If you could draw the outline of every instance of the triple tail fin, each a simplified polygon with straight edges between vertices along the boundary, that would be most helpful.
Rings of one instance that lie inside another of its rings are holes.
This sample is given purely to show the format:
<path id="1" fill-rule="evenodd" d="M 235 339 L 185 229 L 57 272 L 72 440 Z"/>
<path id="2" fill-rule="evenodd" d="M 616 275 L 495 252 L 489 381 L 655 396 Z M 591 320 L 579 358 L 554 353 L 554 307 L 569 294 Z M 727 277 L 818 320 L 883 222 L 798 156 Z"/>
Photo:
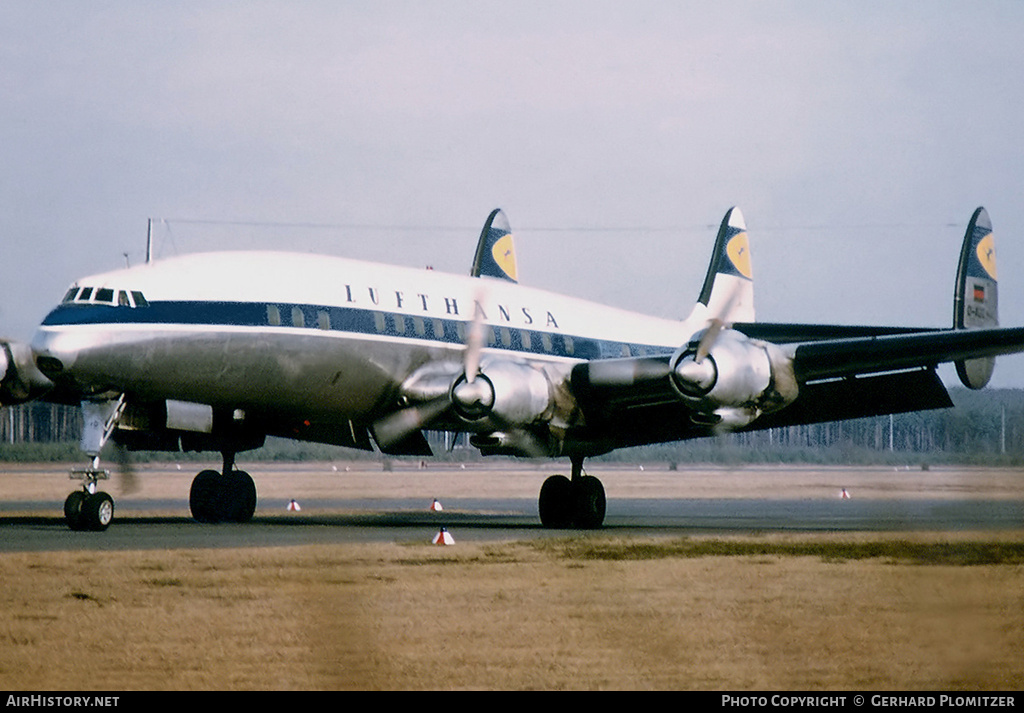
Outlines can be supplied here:
<path id="1" fill-rule="evenodd" d="M 475 277 L 485 276 L 517 283 L 517 266 L 512 233 L 508 219 L 501 209 L 495 209 L 488 217 L 481 232 L 474 259 L 471 275 Z"/>
<path id="2" fill-rule="evenodd" d="M 987 212 L 982 206 L 975 210 L 968 225 L 963 242 L 955 284 L 953 329 L 972 329 L 998 327 L 998 299 L 995 248 L 991 222 Z M 956 362 L 956 371 L 962 383 L 971 389 L 980 389 L 988 383 L 994 370 L 995 357 L 987 357 Z"/>
<path id="3" fill-rule="evenodd" d="M 718 232 L 710 263 L 695 311 L 702 305 L 711 319 L 727 324 L 739 322 L 751 322 L 755 321 L 753 282 L 750 248 L 744 219 L 739 209 L 734 206 L 726 212 Z"/>

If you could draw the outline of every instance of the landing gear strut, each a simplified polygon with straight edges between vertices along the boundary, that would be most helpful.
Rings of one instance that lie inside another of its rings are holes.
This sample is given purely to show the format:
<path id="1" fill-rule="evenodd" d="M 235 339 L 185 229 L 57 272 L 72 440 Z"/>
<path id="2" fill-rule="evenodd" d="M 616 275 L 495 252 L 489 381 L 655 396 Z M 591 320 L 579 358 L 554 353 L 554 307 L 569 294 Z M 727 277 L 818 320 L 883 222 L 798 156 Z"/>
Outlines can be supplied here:
<path id="1" fill-rule="evenodd" d="M 234 469 L 234 453 L 226 452 L 222 455 L 224 459 L 223 471 L 205 470 L 199 473 L 193 480 L 190 491 L 190 509 L 194 520 L 203 523 L 233 522 L 238 523 L 250 522 L 254 514 L 257 500 L 257 494 L 253 480 L 248 473 Z"/>
<path id="2" fill-rule="evenodd" d="M 606 509 L 606 500 L 603 486 L 598 478 L 583 474 L 583 458 L 572 458 L 572 479 L 568 478 L 563 475 L 555 475 L 548 478 L 542 486 L 539 499 L 539 512 L 542 525 L 555 529 L 596 529 L 602 526 Z"/>
<path id="3" fill-rule="evenodd" d="M 115 399 L 82 402 L 83 427 L 81 447 L 91 458 L 89 467 L 71 471 L 70 478 L 84 481 L 82 489 L 71 493 L 67 498 L 64 505 L 65 520 L 71 530 L 80 531 L 105 531 L 112 522 L 114 511 L 114 501 L 108 493 L 98 491 L 98 481 L 109 479 L 109 471 L 99 468 L 100 452 L 110 437 L 125 407 L 125 397 L 122 393 Z"/>

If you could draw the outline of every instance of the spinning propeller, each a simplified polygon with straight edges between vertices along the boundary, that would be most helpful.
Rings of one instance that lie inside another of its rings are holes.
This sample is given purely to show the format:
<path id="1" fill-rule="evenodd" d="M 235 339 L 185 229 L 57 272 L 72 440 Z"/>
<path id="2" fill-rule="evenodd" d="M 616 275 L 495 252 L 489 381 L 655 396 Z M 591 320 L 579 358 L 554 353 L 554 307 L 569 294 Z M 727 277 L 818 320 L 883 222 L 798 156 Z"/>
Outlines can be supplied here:
<path id="1" fill-rule="evenodd" d="M 548 377 L 543 371 L 520 359 L 494 357 L 483 363 L 482 354 L 485 344 L 485 328 L 482 310 L 476 306 L 473 319 L 469 324 L 462 353 L 462 368 L 458 372 L 449 365 L 427 364 L 415 372 L 401 387 L 405 401 L 417 402 L 379 419 L 373 426 L 374 437 L 383 448 L 395 446 L 416 432 L 425 429 L 451 413 L 481 437 L 490 451 L 539 457 L 549 455 L 549 445 L 540 430 L 531 427 L 545 421 L 553 406 L 553 390 Z M 484 304 L 485 290 L 480 284 L 476 296 L 476 305 Z"/>
<path id="2" fill-rule="evenodd" d="M 484 342 L 484 328 L 481 310 L 475 306 L 473 319 L 468 328 L 463 349 L 463 372 L 453 378 L 450 372 L 442 376 L 443 381 L 433 383 L 434 392 L 444 386 L 444 393 L 396 411 L 376 421 L 372 430 L 377 441 L 384 447 L 394 446 L 416 432 L 424 429 L 453 409 L 463 416 L 469 418 L 480 418 L 493 408 L 495 395 L 492 384 L 480 373 L 481 358 Z M 482 287 L 478 290 L 476 304 L 480 303 L 485 291 Z"/>

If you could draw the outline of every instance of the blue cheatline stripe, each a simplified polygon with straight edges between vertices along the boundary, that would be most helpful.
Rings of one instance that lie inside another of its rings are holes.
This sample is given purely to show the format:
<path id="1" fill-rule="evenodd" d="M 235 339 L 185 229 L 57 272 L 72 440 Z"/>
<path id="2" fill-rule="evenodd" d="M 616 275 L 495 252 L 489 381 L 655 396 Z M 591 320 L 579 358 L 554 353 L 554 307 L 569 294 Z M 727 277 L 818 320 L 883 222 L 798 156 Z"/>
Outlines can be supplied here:
<path id="1" fill-rule="evenodd" d="M 304 304 L 194 301 L 157 301 L 140 308 L 89 304 L 61 304 L 43 320 L 43 327 L 120 324 L 129 325 L 190 325 L 274 328 L 304 328 L 313 331 L 324 330 L 457 344 L 465 343 L 464 331 L 468 323 L 464 321 L 355 308 Z M 672 353 L 673 349 L 666 346 L 628 343 L 535 330 L 509 325 L 487 325 L 491 330 L 487 347 L 517 352 L 587 360 Z"/>

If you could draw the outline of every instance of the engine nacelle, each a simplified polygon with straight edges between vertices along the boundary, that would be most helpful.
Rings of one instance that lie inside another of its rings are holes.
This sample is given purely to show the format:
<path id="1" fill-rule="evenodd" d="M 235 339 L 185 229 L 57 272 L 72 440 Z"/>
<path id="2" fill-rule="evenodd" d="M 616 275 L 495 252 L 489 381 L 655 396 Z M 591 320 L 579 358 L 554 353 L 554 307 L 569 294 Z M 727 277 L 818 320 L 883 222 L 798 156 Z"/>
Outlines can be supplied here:
<path id="1" fill-rule="evenodd" d="M 552 387 L 546 375 L 541 371 L 526 364 L 503 360 L 495 360 L 482 365 L 481 372 L 471 381 L 462 376 L 451 386 L 451 400 L 456 412 L 466 421 L 473 422 L 488 420 L 498 427 L 527 426 L 548 415 L 553 407 Z"/>
<path id="2" fill-rule="evenodd" d="M 790 358 L 778 345 L 751 339 L 734 330 L 724 330 L 717 337 L 705 356 L 698 356 L 698 343 L 692 343 L 675 355 L 672 362 L 671 381 L 678 394 L 694 409 L 694 420 L 703 423 L 738 428 L 748 425 L 761 415 L 781 408 L 794 400 L 799 393 Z"/>
<path id="3" fill-rule="evenodd" d="M 53 388 L 53 383 L 37 368 L 31 347 L 27 344 L 19 342 L 0 342 L 0 406 L 23 403 L 37 398 Z"/>

